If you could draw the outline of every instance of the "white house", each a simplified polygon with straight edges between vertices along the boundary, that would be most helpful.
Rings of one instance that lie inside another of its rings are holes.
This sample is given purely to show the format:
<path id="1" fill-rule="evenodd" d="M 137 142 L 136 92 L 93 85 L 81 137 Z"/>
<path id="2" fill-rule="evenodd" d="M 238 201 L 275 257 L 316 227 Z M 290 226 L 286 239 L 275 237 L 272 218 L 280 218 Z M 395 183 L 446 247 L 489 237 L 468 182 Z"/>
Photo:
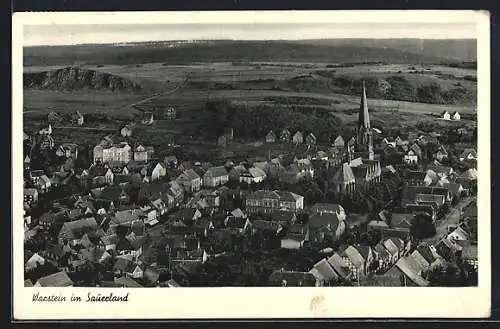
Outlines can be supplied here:
<path id="1" fill-rule="evenodd" d="M 447 111 L 445 111 L 441 114 L 441 118 L 447 120 L 451 120 L 451 114 Z"/>
<path id="2" fill-rule="evenodd" d="M 460 114 L 458 112 L 454 112 L 451 116 L 451 119 L 455 121 L 459 121 L 461 118 Z"/>
<path id="3" fill-rule="evenodd" d="M 418 156 L 415 152 L 415 151 L 411 149 L 404 155 L 403 159 L 404 163 L 409 164 L 416 164 L 418 161 Z"/>

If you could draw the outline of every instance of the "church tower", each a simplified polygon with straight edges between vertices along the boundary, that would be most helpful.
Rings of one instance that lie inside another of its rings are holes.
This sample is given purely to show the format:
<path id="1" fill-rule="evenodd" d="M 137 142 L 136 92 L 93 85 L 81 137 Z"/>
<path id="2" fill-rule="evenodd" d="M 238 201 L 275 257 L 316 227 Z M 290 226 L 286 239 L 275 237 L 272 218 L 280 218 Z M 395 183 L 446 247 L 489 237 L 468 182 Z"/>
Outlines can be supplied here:
<path id="1" fill-rule="evenodd" d="M 373 140 L 372 131 L 370 125 L 369 113 L 368 108 L 366 95 L 365 84 L 363 80 L 362 95 L 361 99 L 360 110 L 358 120 L 356 142 L 356 151 L 361 154 L 365 158 L 372 160 L 374 159 L 373 146 Z"/>

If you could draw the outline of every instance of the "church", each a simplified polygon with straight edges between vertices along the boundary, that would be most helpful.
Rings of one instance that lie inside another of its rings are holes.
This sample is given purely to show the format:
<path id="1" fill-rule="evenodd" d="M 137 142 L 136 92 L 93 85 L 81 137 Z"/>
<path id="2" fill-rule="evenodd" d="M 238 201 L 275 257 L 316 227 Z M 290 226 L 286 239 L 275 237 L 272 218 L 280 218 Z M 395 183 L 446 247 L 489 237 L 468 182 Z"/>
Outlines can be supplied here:
<path id="1" fill-rule="evenodd" d="M 365 86 L 363 81 L 361 100 L 359 113 L 355 138 L 346 143 L 344 153 L 344 161 L 338 166 L 332 169 L 333 176 L 330 176 L 330 182 L 333 186 L 333 190 L 338 193 L 352 193 L 357 190 L 366 189 L 380 181 L 381 173 L 380 161 L 373 151 L 373 133 L 371 128 Z"/>

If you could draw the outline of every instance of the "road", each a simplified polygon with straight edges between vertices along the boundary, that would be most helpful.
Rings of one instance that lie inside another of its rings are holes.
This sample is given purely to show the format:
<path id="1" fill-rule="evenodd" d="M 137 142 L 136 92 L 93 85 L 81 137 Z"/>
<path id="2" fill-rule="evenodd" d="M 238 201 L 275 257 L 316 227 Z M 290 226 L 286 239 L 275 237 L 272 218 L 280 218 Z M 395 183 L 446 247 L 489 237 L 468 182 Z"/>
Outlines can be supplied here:
<path id="1" fill-rule="evenodd" d="M 184 81 L 179 84 L 174 88 L 165 92 L 154 94 L 146 98 L 134 103 L 128 105 L 128 107 L 135 107 L 138 109 L 136 106 L 147 102 L 158 97 L 170 95 L 176 92 L 180 89 L 188 82 L 189 78 L 189 75 Z"/>
<path id="2" fill-rule="evenodd" d="M 462 211 L 476 196 L 470 196 L 461 200 L 455 207 L 451 208 L 449 213 L 442 219 L 437 221 L 436 232 L 435 236 L 431 238 L 426 239 L 422 242 L 426 242 L 430 244 L 437 244 L 441 238 L 447 234 L 447 230 L 448 226 L 453 225 L 458 225 Z"/>

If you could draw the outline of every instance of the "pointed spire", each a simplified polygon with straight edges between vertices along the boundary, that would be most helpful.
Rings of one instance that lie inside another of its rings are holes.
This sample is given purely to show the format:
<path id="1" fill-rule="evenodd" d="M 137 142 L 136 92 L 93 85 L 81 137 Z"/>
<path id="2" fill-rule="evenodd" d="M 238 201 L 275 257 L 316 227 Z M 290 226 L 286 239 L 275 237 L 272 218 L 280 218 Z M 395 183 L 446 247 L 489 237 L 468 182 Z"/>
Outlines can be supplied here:
<path id="1" fill-rule="evenodd" d="M 370 129 L 370 124 L 366 94 L 365 83 L 363 79 L 362 86 L 362 96 L 360 105 L 360 109 L 358 123 L 358 127 L 361 128 L 361 127 Z"/>

